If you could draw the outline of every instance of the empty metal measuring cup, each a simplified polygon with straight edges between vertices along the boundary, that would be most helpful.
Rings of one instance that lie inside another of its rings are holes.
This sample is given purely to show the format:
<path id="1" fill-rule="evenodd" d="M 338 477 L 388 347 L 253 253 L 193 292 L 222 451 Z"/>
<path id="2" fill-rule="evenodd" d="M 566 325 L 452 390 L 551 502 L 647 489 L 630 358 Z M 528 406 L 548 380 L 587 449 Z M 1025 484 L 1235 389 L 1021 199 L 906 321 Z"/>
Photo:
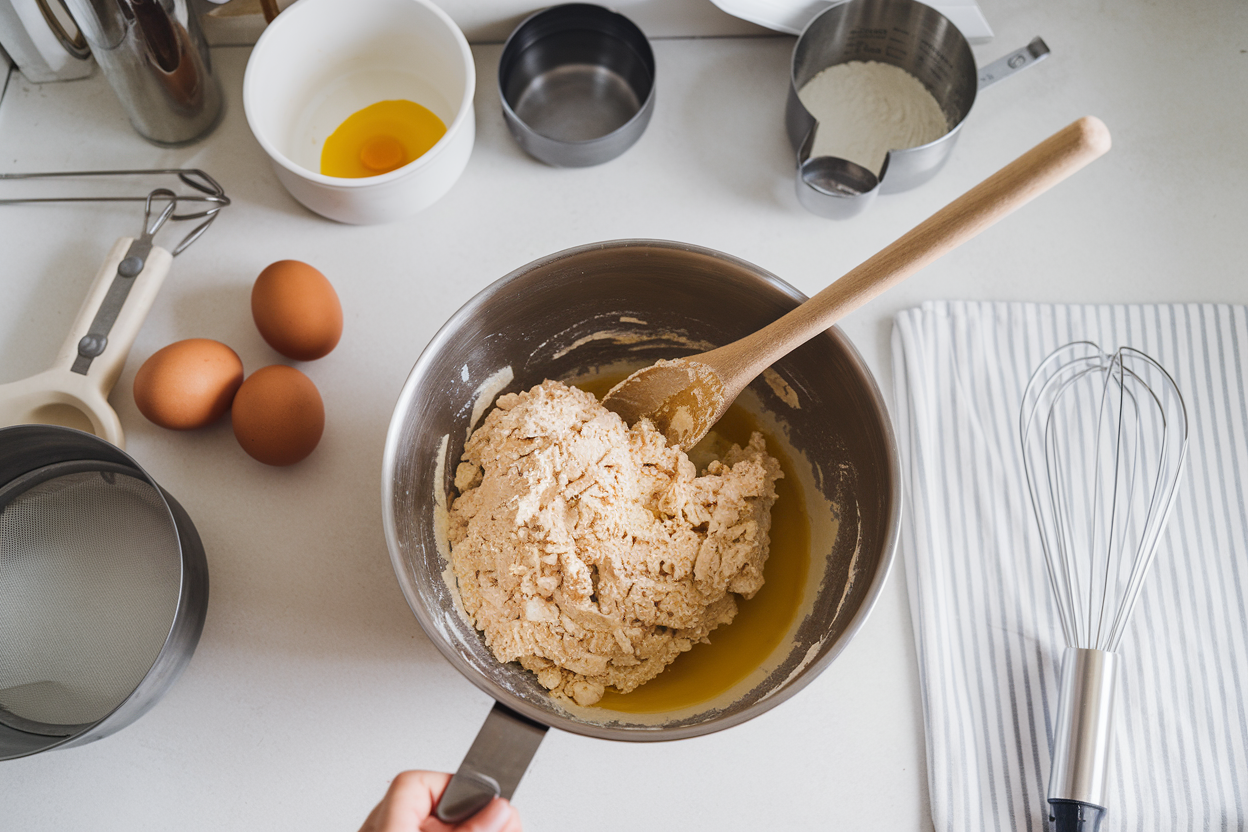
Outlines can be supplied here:
<path id="1" fill-rule="evenodd" d="M 829 218 L 847 218 L 863 212 L 879 193 L 894 193 L 909 190 L 931 179 L 947 160 L 979 91 L 1041 60 L 1049 54 L 1048 46 L 1038 36 L 1026 46 L 978 70 L 968 42 L 955 25 L 934 9 L 915 0 L 848 0 L 815 16 L 801 34 L 794 49 L 785 126 L 797 156 L 796 191 L 800 203 L 811 212 Z M 919 80 L 939 105 L 949 129 L 941 137 L 920 146 L 890 150 L 879 172 L 843 158 L 811 155 L 820 123 L 799 99 L 799 91 L 824 69 L 853 61 L 874 61 L 899 67 Z"/>
<path id="2" fill-rule="evenodd" d="M 526 18 L 509 37 L 500 60 L 498 82 L 504 117 L 513 138 L 527 154 L 559 168 L 598 165 L 619 156 L 638 140 L 646 128 L 654 108 L 655 60 L 647 38 L 633 22 L 619 13 L 592 4 L 574 3 L 551 7 Z"/>

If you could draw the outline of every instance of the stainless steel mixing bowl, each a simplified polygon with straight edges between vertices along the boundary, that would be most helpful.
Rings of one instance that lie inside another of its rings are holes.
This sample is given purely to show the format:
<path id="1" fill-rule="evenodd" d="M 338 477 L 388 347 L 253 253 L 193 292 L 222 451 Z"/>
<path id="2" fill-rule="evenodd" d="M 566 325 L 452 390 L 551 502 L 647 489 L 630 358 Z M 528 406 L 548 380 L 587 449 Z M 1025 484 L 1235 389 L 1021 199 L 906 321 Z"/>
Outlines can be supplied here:
<path id="1" fill-rule="evenodd" d="M 521 392 L 549 378 L 574 379 L 623 361 L 638 366 L 697 351 L 699 342 L 720 346 L 762 327 L 805 300 L 802 294 L 772 274 L 734 257 L 692 245 L 652 240 L 622 240 L 583 246 L 540 259 L 495 282 L 462 307 L 431 340 L 408 377 L 395 409 L 386 442 L 382 481 L 385 531 L 393 566 L 407 601 L 431 641 L 460 672 L 499 703 L 466 761 L 497 762 L 499 753 L 512 754 L 510 775 L 487 772 L 506 797 L 529 759 L 515 750 L 514 737 L 532 753 L 547 726 L 600 738 L 640 741 L 675 739 L 705 734 L 743 722 L 788 699 L 828 666 L 864 622 L 878 595 L 893 560 L 900 512 L 899 462 L 889 418 L 872 375 L 846 337 L 835 327 L 804 345 L 772 367 L 798 397 L 800 409 L 785 406 L 766 382 L 755 382 L 752 398 L 780 418 L 787 443 L 809 464 L 807 505 L 838 505 L 841 519 L 834 540 L 813 533 L 808 598 L 788 636 L 758 674 L 723 698 L 679 712 L 646 717 L 602 709 L 569 708 L 551 698 L 532 673 L 495 659 L 476 630 L 457 609 L 438 532 L 438 504 L 446 504 L 482 383 L 509 366 L 512 376 L 498 392 Z"/>

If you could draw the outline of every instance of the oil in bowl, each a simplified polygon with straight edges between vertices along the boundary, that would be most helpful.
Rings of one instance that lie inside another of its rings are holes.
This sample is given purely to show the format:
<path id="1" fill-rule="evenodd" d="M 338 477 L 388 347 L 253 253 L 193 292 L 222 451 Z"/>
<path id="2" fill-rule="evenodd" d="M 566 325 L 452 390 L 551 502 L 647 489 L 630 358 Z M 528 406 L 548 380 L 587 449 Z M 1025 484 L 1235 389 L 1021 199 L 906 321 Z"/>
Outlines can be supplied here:
<path id="1" fill-rule="evenodd" d="M 446 125 L 435 113 L 418 103 L 405 99 L 382 100 L 357 111 L 346 119 L 326 139 L 321 152 L 320 171 L 324 175 L 345 178 L 361 178 L 379 175 L 401 168 L 428 152 L 446 133 Z"/>
<path id="2" fill-rule="evenodd" d="M 784 476 L 775 483 L 777 498 L 772 508 L 769 553 L 764 569 L 765 583 L 751 599 L 737 598 L 738 613 L 733 621 L 710 632 L 709 641 L 695 645 L 655 677 L 627 694 L 609 688 L 595 708 L 634 714 L 670 713 L 695 706 L 724 694 L 762 667 L 792 628 L 802 604 L 810 568 L 810 527 L 803 491 L 795 465 L 769 430 L 741 403 L 734 403 L 704 440 L 690 452 L 690 457 L 702 470 L 705 458 L 721 458 L 731 444 L 747 445 L 753 432 L 763 433 L 769 454 L 778 460 Z M 623 377 L 607 376 L 575 383 L 600 399 Z"/>
<path id="3" fill-rule="evenodd" d="M 278 180 L 298 203 L 329 219 L 354 225 L 394 222 L 429 207 L 447 193 L 465 169 L 475 140 L 475 64 L 469 43 L 453 20 L 431 0 L 298 0 L 267 25 L 249 56 L 243 82 L 243 107 L 250 130 L 270 160 Z M 327 138 L 339 133 L 326 149 Z"/>

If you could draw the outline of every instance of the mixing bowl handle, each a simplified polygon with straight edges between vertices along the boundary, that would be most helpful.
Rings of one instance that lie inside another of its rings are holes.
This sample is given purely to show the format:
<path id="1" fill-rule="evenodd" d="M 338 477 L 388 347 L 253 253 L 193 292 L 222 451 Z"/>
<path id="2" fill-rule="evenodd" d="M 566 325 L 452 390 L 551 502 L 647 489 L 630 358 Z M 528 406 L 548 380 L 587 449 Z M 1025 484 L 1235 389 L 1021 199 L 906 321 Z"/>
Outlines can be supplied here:
<path id="1" fill-rule="evenodd" d="M 435 816 L 447 823 L 459 823 L 480 811 L 496 797 L 510 799 L 548 729 L 545 725 L 528 718 L 496 702 L 464 759 L 438 803 Z"/>

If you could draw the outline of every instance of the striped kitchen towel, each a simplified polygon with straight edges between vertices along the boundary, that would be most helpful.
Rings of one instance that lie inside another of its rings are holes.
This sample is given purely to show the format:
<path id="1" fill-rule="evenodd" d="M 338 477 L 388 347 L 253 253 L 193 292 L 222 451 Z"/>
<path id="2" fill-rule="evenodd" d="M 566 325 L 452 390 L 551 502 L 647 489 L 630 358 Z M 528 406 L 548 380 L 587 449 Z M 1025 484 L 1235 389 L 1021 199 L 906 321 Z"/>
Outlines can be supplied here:
<path id="1" fill-rule="evenodd" d="M 906 500 L 901 540 L 920 667 L 932 812 L 936 830 L 1043 831 L 1063 637 L 1052 597 L 1027 489 L 1018 437 L 1019 403 L 1031 372 L 1055 348 L 1078 339 L 1098 343 L 1105 352 L 1127 345 L 1148 353 L 1170 371 L 1186 401 L 1189 424 L 1188 462 L 1170 522 L 1119 651 L 1122 660 L 1105 832 L 1152 830 L 1243 830 L 1248 828 L 1248 351 L 1248 307 L 1223 305 L 1054 306 L 1013 303 L 933 302 L 897 315 L 893 332 L 895 407 Z"/>

